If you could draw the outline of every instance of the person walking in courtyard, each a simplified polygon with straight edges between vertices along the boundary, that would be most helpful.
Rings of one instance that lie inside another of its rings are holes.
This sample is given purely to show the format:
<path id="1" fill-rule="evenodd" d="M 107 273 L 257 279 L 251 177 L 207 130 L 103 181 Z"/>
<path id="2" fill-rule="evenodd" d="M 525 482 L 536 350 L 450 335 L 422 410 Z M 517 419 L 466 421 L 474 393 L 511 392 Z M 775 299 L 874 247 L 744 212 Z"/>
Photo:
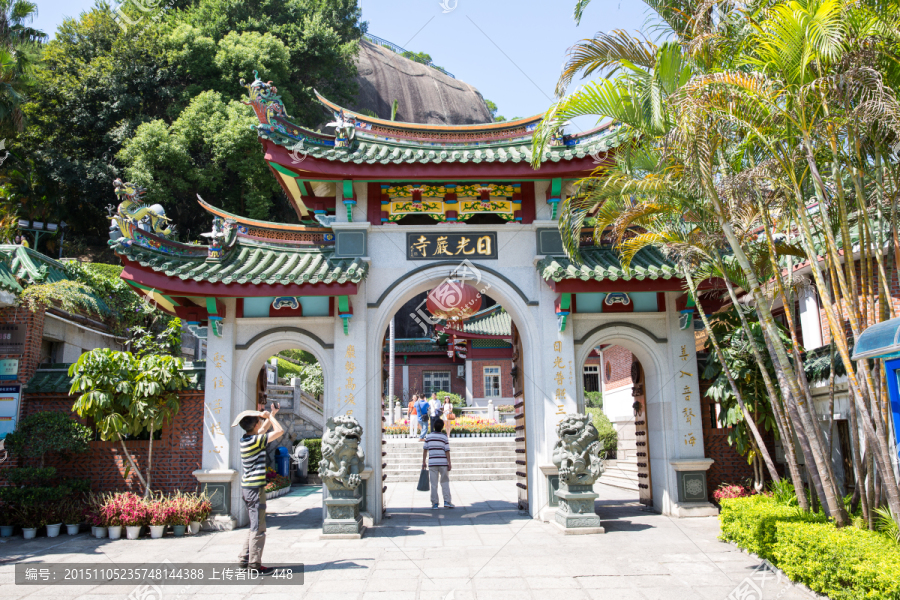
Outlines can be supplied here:
<path id="1" fill-rule="evenodd" d="M 443 406 L 443 417 L 445 432 L 448 437 L 450 436 L 455 417 L 453 410 L 453 405 L 450 399 L 450 396 L 446 396 L 444 405 Z"/>
<path id="2" fill-rule="evenodd" d="M 418 419 L 415 405 L 418 400 L 418 395 L 414 393 L 408 405 L 409 437 L 415 437 L 417 434 L 417 427 Z"/>
<path id="3" fill-rule="evenodd" d="M 424 396 L 420 396 L 418 402 L 416 402 L 415 407 L 417 413 L 419 430 L 419 440 L 424 441 L 426 436 L 430 430 L 430 419 L 429 417 L 430 405 Z"/>
<path id="4" fill-rule="evenodd" d="M 452 467 L 451 462 L 449 440 L 448 435 L 443 431 L 444 421 L 439 417 L 433 421 L 433 431 L 427 435 L 423 449 L 423 458 L 422 469 L 428 468 L 429 473 L 432 509 L 439 509 L 438 484 L 439 480 L 444 501 L 444 507 L 449 509 L 454 507 L 451 500 L 449 473 Z"/>
<path id="5" fill-rule="evenodd" d="M 441 416 L 442 407 L 440 401 L 437 397 L 436 392 L 432 392 L 429 402 L 429 412 L 431 424 L 431 430 L 434 431 L 434 421 Z"/>
<path id="6" fill-rule="evenodd" d="M 255 412 L 240 419 L 238 423 L 245 433 L 240 440 L 240 447 L 242 468 L 241 495 L 249 513 L 250 529 L 239 554 L 239 567 L 254 569 L 267 575 L 272 569 L 262 566 L 261 561 L 266 535 L 266 499 L 265 495 L 266 475 L 266 445 L 280 438 L 284 432 L 282 425 L 275 417 L 280 407 L 275 403 L 271 412 Z M 271 426 L 272 432 L 265 433 Z"/>

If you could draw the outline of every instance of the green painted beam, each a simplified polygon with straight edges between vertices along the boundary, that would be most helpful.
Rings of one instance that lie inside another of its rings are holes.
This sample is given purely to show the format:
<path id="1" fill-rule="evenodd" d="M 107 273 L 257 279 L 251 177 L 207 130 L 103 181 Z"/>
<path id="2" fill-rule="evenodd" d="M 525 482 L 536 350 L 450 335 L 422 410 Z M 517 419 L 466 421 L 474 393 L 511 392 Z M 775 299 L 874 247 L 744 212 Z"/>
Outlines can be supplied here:
<path id="1" fill-rule="evenodd" d="M 217 310 L 216 299 L 208 297 L 206 299 L 207 311 L 209 315 L 218 315 Z"/>

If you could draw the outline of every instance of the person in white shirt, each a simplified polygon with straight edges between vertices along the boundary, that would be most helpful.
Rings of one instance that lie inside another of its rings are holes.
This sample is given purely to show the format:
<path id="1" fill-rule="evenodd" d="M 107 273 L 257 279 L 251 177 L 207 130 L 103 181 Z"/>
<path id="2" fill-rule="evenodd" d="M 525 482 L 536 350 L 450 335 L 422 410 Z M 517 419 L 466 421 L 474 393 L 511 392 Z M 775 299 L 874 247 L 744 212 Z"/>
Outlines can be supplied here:
<path id="1" fill-rule="evenodd" d="M 433 424 L 435 420 L 441 416 L 441 404 L 435 392 L 433 392 L 430 398 L 429 403 L 429 411 L 430 421 L 432 424 L 432 430 L 434 430 Z"/>
<path id="2" fill-rule="evenodd" d="M 422 470 L 428 468 L 429 472 L 432 509 L 439 509 L 438 485 L 439 479 L 444 500 L 444 507 L 450 509 L 455 507 L 451 501 L 451 495 L 449 483 L 449 473 L 452 468 L 448 435 L 443 431 L 444 421 L 439 417 L 433 421 L 433 431 L 426 436 L 423 448 L 423 455 Z"/>

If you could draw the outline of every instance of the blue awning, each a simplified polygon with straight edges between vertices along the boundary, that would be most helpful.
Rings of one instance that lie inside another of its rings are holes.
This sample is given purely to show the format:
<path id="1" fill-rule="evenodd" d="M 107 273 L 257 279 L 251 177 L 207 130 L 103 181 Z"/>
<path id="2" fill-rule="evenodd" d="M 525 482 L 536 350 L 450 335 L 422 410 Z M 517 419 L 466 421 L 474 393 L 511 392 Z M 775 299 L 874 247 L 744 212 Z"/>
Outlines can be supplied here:
<path id="1" fill-rule="evenodd" d="M 855 345 L 852 361 L 869 358 L 889 358 L 900 355 L 900 318 L 895 318 L 869 327 L 861 333 Z"/>

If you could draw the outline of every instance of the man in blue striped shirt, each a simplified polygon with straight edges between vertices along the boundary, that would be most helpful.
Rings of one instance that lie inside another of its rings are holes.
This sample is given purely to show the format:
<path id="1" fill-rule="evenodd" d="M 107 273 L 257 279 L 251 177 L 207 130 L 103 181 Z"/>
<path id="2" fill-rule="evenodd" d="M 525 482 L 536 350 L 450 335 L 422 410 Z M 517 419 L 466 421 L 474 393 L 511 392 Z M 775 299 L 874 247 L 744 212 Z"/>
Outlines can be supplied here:
<path id="1" fill-rule="evenodd" d="M 250 530 L 239 555 L 239 563 L 242 568 L 252 568 L 266 574 L 272 569 L 262 566 L 261 558 L 265 542 L 266 526 L 265 522 L 266 506 L 265 490 L 266 480 L 266 445 L 282 436 L 284 431 L 282 426 L 275 417 L 279 409 L 278 404 L 274 404 L 271 412 L 263 412 L 257 416 L 252 415 L 241 418 L 239 425 L 245 432 L 240 441 L 242 468 L 241 491 L 242 498 L 248 510 L 250 523 Z M 273 431 L 265 433 L 270 426 Z"/>
<path id="2" fill-rule="evenodd" d="M 433 431 L 426 436 L 423 451 L 423 458 L 422 469 L 426 469 L 426 461 L 429 472 L 432 509 L 440 508 L 437 488 L 439 478 L 441 485 L 445 508 L 455 508 L 452 503 L 449 482 L 449 472 L 452 468 L 448 435 L 443 431 L 444 421 L 439 417 L 432 422 Z"/>

